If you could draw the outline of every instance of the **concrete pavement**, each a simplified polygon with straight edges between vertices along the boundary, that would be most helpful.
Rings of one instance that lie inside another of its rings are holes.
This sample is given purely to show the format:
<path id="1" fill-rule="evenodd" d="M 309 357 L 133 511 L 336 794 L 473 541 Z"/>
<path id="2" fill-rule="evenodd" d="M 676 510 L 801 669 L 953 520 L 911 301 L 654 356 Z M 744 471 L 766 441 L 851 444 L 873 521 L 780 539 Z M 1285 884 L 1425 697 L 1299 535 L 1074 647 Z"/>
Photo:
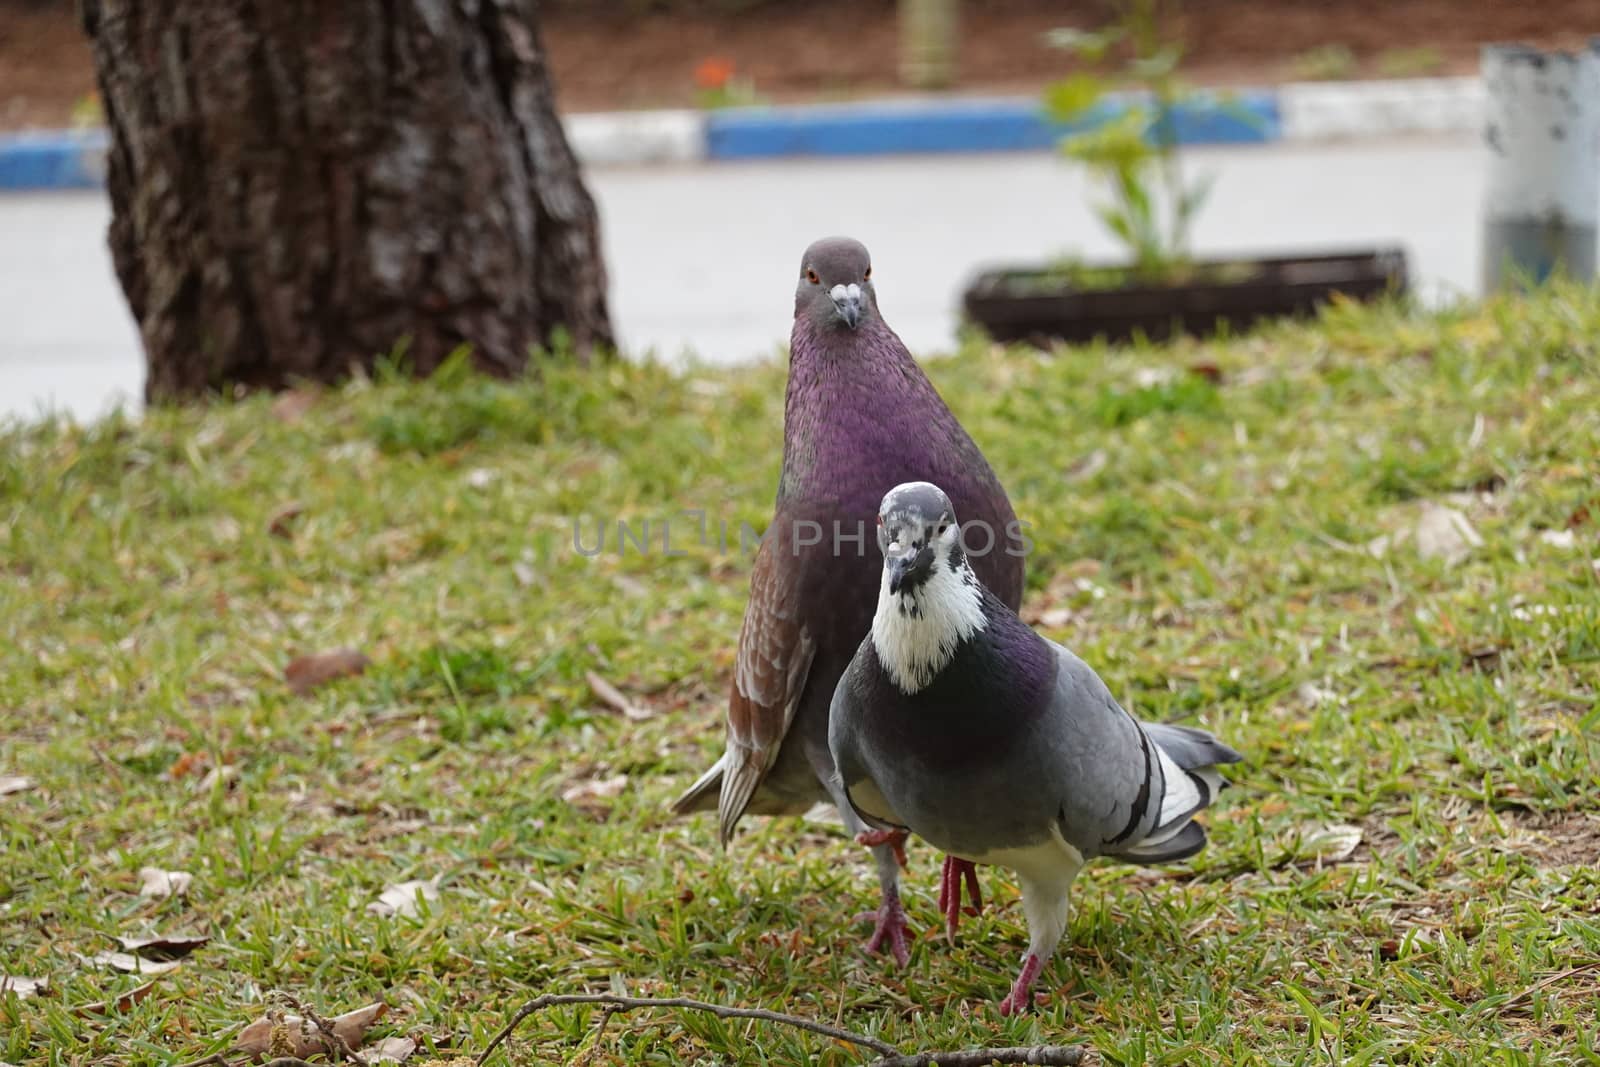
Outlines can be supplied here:
<path id="1" fill-rule="evenodd" d="M 840 231 L 861 237 L 873 249 L 880 300 L 887 318 L 918 353 L 949 349 L 955 335 L 960 289 L 978 265 L 1044 259 L 1071 252 L 1095 259 L 1116 254 L 1089 207 L 1099 197 L 1079 171 L 1047 153 L 750 162 L 594 170 L 588 180 L 600 206 L 612 286 L 612 311 L 627 350 L 679 361 L 691 352 L 705 363 L 739 362 L 771 355 L 786 340 L 798 254 L 813 237 Z M 1429 300 L 1473 293 L 1477 285 L 1483 164 L 1475 137 L 1452 135 L 1387 141 L 1190 149 L 1183 156 L 1192 173 L 1215 172 L 1217 185 L 1194 234 L 1199 253 L 1280 251 L 1397 242 L 1410 252 L 1414 283 Z M 142 370 L 138 341 L 103 244 L 110 208 L 99 192 L 0 196 L 0 416 L 31 416 L 50 406 L 87 418 L 139 393 Z"/>

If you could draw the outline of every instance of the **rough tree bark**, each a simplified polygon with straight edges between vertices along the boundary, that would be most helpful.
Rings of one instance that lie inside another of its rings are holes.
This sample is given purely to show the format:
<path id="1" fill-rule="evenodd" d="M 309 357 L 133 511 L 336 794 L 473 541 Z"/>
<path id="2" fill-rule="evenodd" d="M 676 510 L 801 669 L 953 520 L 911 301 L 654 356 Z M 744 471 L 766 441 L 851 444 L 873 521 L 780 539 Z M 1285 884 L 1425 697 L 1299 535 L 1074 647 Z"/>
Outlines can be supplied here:
<path id="1" fill-rule="evenodd" d="M 523 369 L 531 346 L 549 346 L 562 330 L 580 359 L 593 358 L 613 342 L 595 209 L 557 117 L 537 28 L 538 0 L 81 0 L 112 140 L 107 177 L 114 212 L 109 238 L 118 275 L 142 335 L 148 363 L 147 397 L 156 402 L 234 386 L 279 388 L 295 378 L 334 380 L 403 344 L 414 371 L 427 374 L 461 343 L 471 344 L 479 367 L 503 375 Z"/>

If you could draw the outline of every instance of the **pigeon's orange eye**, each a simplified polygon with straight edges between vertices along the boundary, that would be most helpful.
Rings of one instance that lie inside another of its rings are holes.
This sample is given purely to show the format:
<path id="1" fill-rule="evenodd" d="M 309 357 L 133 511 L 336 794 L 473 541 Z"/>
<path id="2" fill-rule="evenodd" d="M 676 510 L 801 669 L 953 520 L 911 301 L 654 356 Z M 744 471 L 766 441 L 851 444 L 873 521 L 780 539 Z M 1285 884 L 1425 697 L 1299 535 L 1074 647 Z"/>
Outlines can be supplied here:
<path id="1" fill-rule="evenodd" d="M 808 268 L 806 272 L 806 279 L 812 284 L 819 284 L 820 279 L 816 271 Z"/>
<path id="2" fill-rule="evenodd" d="M 866 270 L 863 276 L 863 280 L 870 280 L 872 272 L 870 265 Z"/>

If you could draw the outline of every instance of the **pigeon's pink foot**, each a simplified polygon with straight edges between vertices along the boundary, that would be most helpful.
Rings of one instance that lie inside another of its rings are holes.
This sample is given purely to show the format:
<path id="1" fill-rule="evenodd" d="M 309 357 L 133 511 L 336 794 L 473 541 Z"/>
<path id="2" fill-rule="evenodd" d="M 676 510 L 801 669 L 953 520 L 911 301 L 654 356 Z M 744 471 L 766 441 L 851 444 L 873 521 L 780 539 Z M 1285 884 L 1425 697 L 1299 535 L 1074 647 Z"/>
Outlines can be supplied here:
<path id="1" fill-rule="evenodd" d="M 1009 1016 L 1022 1013 L 1032 1006 L 1031 988 L 1042 968 L 1042 962 L 1036 954 L 1029 952 L 1024 959 L 1021 971 L 1010 992 L 1000 1003 L 999 1010 L 1002 1016 Z"/>
<path id="2" fill-rule="evenodd" d="M 900 867 L 905 869 L 908 865 L 905 846 L 908 835 L 906 830 L 887 829 L 883 830 L 866 830 L 856 835 L 857 843 L 869 847 L 875 847 L 886 844 L 890 846 Z"/>
<path id="3" fill-rule="evenodd" d="M 865 944 L 866 952 L 873 953 L 881 951 L 886 945 L 898 965 L 903 968 L 909 964 L 908 936 L 910 928 L 897 890 L 891 888 L 884 893 L 879 909 L 875 912 L 865 912 L 855 917 L 860 921 L 871 919 L 875 923 L 873 933 Z"/>
<path id="4" fill-rule="evenodd" d="M 947 939 L 953 944 L 962 911 L 975 916 L 982 911 L 982 900 L 975 865 L 970 861 L 946 855 L 943 862 L 938 903 L 945 920 Z M 962 889 L 963 883 L 972 902 L 971 908 L 962 908 Z"/>

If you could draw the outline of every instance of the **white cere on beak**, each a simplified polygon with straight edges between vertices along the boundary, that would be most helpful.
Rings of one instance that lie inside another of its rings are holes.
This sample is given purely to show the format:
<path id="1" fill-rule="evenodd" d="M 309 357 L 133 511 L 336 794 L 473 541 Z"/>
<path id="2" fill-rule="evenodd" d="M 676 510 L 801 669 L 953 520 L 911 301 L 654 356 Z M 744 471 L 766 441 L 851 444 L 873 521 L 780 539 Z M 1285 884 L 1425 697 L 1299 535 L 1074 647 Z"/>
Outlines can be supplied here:
<path id="1" fill-rule="evenodd" d="M 852 283 L 847 286 L 843 284 L 836 284 L 829 292 L 830 297 L 837 302 L 849 298 L 860 299 L 861 291 L 859 284 Z"/>

